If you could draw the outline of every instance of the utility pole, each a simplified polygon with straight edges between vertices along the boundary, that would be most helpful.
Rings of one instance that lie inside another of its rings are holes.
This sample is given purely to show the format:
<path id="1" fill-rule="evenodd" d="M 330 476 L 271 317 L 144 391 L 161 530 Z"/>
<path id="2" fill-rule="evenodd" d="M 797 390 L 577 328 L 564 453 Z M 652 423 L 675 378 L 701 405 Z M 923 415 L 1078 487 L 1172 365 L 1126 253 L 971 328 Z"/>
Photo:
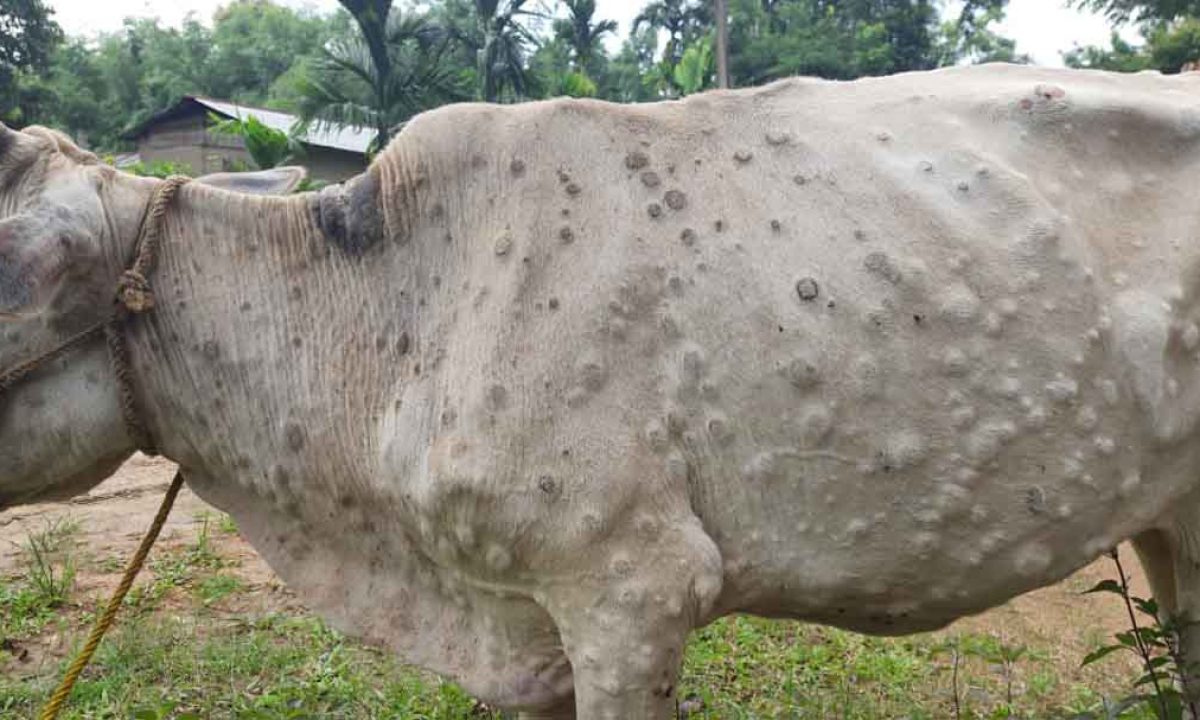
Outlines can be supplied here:
<path id="1" fill-rule="evenodd" d="M 714 11 L 716 18 L 716 53 L 717 87 L 724 89 L 729 88 L 728 61 L 728 51 L 727 0 L 714 0 Z"/>

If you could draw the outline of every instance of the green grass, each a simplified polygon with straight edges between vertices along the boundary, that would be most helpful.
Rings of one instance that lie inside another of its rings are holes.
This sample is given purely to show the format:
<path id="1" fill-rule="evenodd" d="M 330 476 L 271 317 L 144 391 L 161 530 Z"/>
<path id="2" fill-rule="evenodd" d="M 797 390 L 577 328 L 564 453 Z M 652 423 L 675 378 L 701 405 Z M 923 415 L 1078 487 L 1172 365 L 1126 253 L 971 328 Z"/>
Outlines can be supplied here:
<path id="1" fill-rule="evenodd" d="M 149 717 L 171 717 L 186 711 L 203 718 L 279 718 L 302 717 L 343 718 L 457 718 L 490 717 L 473 713 L 473 701 L 454 686 L 425 673 L 402 667 L 385 654 L 353 645 L 315 619 L 268 616 L 252 622 L 221 624 L 185 619 L 156 618 L 123 627 L 108 639 L 75 689 L 66 718 L 128 717 L 139 712 Z M 0 678 L 0 717 L 28 717 L 52 688 L 53 676 L 27 683 Z"/>
<path id="2" fill-rule="evenodd" d="M 249 588 L 218 549 L 212 532 L 235 533 L 227 519 L 203 517 L 192 543 L 160 551 L 127 603 L 127 609 L 78 685 L 63 718 L 132 718 L 139 720 L 218 718 L 249 720 L 272 718 L 438 719 L 499 718 L 453 684 L 398 662 L 392 655 L 357 645 L 310 616 L 247 615 L 229 611 Z M 1134 678 L 1113 677 L 1109 687 L 1095 688 L 1064 681 L 1046 649 L 1012 645 L 988 634 L 925 635 L 896 639 L 872 638 L 825 627 L 732 616 L 695 632 L 688 646 L 678 694 L 690 718 L 719 720 L 811 718 L 815 720 L 938 719 L 978 720 L 1064 718 L 1086 711 L 1103 716 L 1104 695 L 1120 695 Z M 0 580 L 0 666 L 19 667 L 5 650 L 52 631 L 81 643 L 100 601 L 70 598 L 74 561 L 71 526 L 48 527 L 26 547 L 26 568 L 39 570 Z M 33 672 L 0 675 L 0 719 L 34 717 L 70 656 Z M 1146 720 L 1152 716 L 1141 710 L 1119 716 L 1128 720 Z M 114 563 L 107 557 L 95 563 L 106 570 Z"/>
<path id="3" fill-rule="evenodd" d="M 70 519 L 59 519 L 44 524 L 43 529 L 29 535 L 21 547 L 23 572 L 19 579 L 0 577 L 0 653 L 16 637 L 25 637 L 37 633 L 57 618 L 57 611 L 67 600 L 74 587 L 76 564 L 74 548 L 74 537 L 79 525 Z"/>

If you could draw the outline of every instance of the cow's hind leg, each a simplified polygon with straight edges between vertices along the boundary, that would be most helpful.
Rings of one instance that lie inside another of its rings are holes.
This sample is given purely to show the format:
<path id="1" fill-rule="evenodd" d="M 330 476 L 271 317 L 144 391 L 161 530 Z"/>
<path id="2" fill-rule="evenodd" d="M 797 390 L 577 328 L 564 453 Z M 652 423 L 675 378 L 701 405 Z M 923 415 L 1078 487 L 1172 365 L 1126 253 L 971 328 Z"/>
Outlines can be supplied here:
<path id="1" fill-rule="evenodd" d="M 1186 706 L 1190 708 L 1189 717 L 1200 718 L 1200 649 L 1200 516 L 1190 513 L 1158 529 L 1146 531 L 1134 538 L 1133 543 L 1146 574 L 1163 621 L 1174 622 L 1178 628 L 1178 644 L 1183 676 L 1182 689 Z"/>
<path id="2" fill-rule="evenodd" d="M 577 712 L 579 720 L 663 720 L 674 716 L 676 684 L 688 631 L 707 614 L 721 589 L 720 553 L 692 515 L 671 523 L 643 518 L 634 527 L 617 529 L 590 555 L 582 572 L 545 588 L 544 601 L 557 625 L 573 669 Z"/>

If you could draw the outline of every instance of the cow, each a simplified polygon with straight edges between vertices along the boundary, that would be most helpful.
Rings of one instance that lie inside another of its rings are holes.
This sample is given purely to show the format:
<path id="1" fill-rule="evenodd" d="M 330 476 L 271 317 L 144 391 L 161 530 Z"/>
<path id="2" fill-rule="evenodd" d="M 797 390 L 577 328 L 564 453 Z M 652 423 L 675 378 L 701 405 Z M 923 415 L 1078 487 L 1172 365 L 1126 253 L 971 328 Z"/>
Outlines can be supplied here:
<path id="1" fill-rule="evenodd" d="M 126 325 L 130 380 L 144 427 L 198 495 L 227 513 L 286 583 L 340 629 L 447 676 L 487 703 L 544 718 L 670 718 L 684 643 L 690 630 L 732 612 L 814 621 L 879 635 L 927 631 L 1057 580 L 1132 537 L 1165 614 L 1200 619 L 1200 206 L 1188 189 L 1200 175 L 1200 76 L 1124 75 L 992 65 L 842 82 L 797 79 L 640 106 L 567 99 L 512 106 L 460 104 L 416 116 L 360 177 L 319 191 L 274 198 L 188 183 L 163 215 L 155 310 Z M 158 181 L 122 175 L 50 132 L 4 130 L 0 145 L 0 369 L 35 357 L 104 315 Z M 94 341 L 38 370 L 0 400 L 0 507 L 75 495 L 100 482 L 135 450 L 103 341 Z M 1200 658 L 1200 629 L 1183 626 L 1184 656 Z"/>

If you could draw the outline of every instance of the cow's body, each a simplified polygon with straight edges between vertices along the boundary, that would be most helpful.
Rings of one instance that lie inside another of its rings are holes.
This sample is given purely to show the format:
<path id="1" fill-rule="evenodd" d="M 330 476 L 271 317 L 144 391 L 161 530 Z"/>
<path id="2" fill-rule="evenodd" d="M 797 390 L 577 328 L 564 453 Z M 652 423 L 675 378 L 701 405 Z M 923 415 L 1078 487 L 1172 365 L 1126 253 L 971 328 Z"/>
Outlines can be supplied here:
<path id="1" fill-rule="evenodd" d="M 649 717 L 667 713 L 687 629 L 734 610 L 815 620 L 883 634 L 932 628 L 1062 577 L 1121 540 L 1139 534 L 1166 607 L 1192 613 L 1186 571 L 1198 487 L 1200 207 L 1186 190 L 1200 174 L 1200 80 L 985 67 L 838 84 L 800 81 L 637 108 L 565 100 L 518 107 L 458 106 L 417 118 L 364 177 L 324 194 L 270 204 L 185 191 L 156 281 L 186 301 L 166 302 L 132 340 L 153 428 L 200 494 L 232 514 L 283 578 L 344 627 L 458 679 L 489 701 L 571 715 L 572 692 L 582 717 Z"/>

